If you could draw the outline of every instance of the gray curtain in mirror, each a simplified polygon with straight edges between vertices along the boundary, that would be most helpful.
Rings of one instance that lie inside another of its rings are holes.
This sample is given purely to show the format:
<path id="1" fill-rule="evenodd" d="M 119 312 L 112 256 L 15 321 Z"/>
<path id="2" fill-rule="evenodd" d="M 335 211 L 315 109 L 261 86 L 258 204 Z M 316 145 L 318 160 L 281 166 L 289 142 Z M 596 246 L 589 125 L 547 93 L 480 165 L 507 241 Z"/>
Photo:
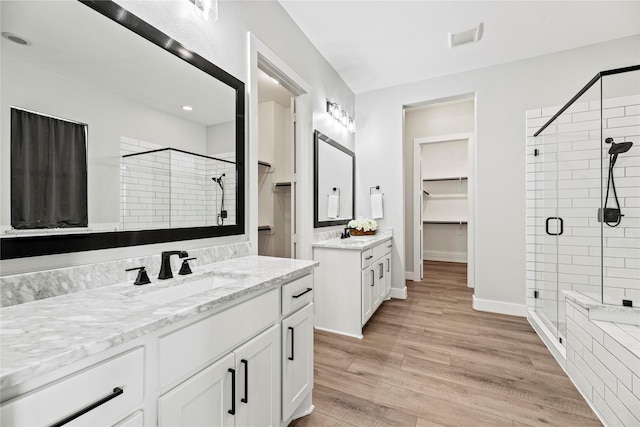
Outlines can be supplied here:
<path id="1" fill-rule="evenodd" d="M 88 227 L 87 203 L 87 178 L 86 125 L 53 118 L 18 109 L 11 108 L 11 226 L 16 229 L 30 229 L 80 227 Z"/>

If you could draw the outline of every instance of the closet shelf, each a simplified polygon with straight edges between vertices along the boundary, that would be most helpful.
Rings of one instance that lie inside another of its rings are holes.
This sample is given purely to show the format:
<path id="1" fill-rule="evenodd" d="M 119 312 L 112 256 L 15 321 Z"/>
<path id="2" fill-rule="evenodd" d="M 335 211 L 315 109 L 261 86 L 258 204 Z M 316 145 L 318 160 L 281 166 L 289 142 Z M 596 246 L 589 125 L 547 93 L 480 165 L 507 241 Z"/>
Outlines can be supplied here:
<path id="1" fill-rule="evenodd" d="M 423 220 L 423 224 L 454 224 L 463 225 L 467 224 L 467 220 Z"/>
<path id="2" fill-rule="evenodd" d="M 444 193 L 442 194 L 429 194 L 426 196 L 430 199 L 465 199 L 468 197 L 467 193 Z"/>
<path id="3" fill-rule="evenodd" d="M 271 231 L 272 227 L 268 225 L 264 225 L 262 226 L 258 226 L 258 231 Z"/>
<path id="4" fill-rule="evenodd" d="M 454 177 L 441 177 L 423 178 L 423 182 L 438 181 L 451 181 L 466 180 L 469 178 L 466 176 L 456 176 Z"/>
<path id="5" fill-rule="evenodd" d="M 271 168 L 272 165 L 269 163 L 264 161 L 260 161 L 259 159 L 258 164 L 259 166 L 263 166 L 267 168 Z"/>

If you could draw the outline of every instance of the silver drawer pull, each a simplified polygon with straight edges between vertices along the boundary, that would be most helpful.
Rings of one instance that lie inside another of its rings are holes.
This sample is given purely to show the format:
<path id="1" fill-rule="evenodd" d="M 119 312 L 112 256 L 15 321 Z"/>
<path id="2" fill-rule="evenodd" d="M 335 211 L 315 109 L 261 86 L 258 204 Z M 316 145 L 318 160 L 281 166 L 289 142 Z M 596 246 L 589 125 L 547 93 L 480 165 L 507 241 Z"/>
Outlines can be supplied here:
<path id="1" fill-rule="evenodd" d="M 369 260 L 369 259 L 373 258 L 373 255 L 371 255 L 367 257 L 366 256 L 365 260 Z"/>
<path id="2" fill-rule="evenodd" d="M 296 295 L 294 295 L 291 297 L 296 299 L 306 294 L 307 293 L 312 291 L 312 288 L 307 288 L 306 290 Z"/>

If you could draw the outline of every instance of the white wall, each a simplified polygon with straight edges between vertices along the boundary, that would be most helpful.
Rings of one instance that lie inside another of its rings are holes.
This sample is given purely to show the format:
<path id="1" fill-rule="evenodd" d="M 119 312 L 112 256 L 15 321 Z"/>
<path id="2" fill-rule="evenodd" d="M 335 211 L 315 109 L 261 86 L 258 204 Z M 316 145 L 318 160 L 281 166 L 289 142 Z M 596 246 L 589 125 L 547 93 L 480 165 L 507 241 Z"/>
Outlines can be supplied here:
<path id="1" fill-rule="evenodd" d="M 131 12 L 247 84 L 249 72 L 248 61 L 248 32 L 254 34 L 310 85 L 311 111 L 313 127 L 330 136 L 350 149 L 354 148 L 354 137 L 325 113 L 326 100 L 330 99 L 341 104 L 350 115 L 355 115 L 354 107 L 355 101 L 353 93 L 275 0 L 255 1 L 224 1 L 219 3 L 219 18 L 216 22 L 200 20 L 193 12 L 193 4 L 187 1 L 137 1 L 120 0 L 116 2 Z M 2 274 L 36 270 L 45 266 L 53 268 L 157 253 L 164 248 L 206 247 L 213 244 L 243 241 L 249 239 L 247 235 L 232 238 L 206 239 L 199 241 L 179 242 L 118 250 L 112 250 L 26 259 L 2 261 Z M 248 200 L 257 200 L 257 182 L 247 182 L 246 206 L 247 224 L 250 216 L 256 219 L 252 222 L 257 224 L 257 205 L 250 205 Z M 308 202 L 298 214 L 310 218 L 313 214 L 313 204 Z M 312 155 L 298 166 L 308 171 L 312 166 Z M 249 158 L 247 154 L 247 168 L 257 168 L 257 158 Z M 303 182 L 300 191 L 312 192 L 312 182 Z M 313 136 L 310 131 L 307 139 L 298 143 L 313 144 Z M 258 142 L 249 140 L 247 131 L 247 152 L 251 153 L 250 146 Z M 257 242 L 251 242 L 253 248 L 257 248 Z M 306 253 L 311 254 L 310 243 Z"/>
<path id="2" fill-rule="evenodd" d="M 403 173 L 412 174 L 412 151 L 403 150 L 403 106 L 472 93 L 476 93 L 477 181 L 475 302 L 488 309 L 525 315 L 525 110 L 543 105 L 563 105 L 599 71 L 640 63 L 640 35 L 559 53 L 360 94 L 355 97 L 358 107 L 356 119 L 358 126 L 356 152 L 359 167 L 358 178 L 361 187 L 378 184 L 384 189 L 387 204 L 398 208 L 387 210 L 381 225 L 394 228 L 397 252 L 394 256 L 394 285 L 402 283 L 405 266 L 404 210 L 412 209 L 403 192 Z M 360 192 L 357 202 L 357 211 L 366 205 L 364 192 Z"/>

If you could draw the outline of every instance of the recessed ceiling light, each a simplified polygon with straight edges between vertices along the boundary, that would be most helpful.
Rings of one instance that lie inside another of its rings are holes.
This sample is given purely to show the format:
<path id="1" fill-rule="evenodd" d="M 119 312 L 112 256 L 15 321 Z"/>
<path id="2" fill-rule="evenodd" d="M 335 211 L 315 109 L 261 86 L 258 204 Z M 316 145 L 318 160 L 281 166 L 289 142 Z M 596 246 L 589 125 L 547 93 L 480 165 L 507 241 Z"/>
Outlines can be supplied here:
<path id="1" fill-rule="evenodd" d="M 20 45 L 27 46 L 32 44 L 31 42 L 19 36 L 9 32 L 2 32 L 1 34 L 3 38 L 4 38 L 15 43 Z"/>
<path id="2" fill-rule="evenodd" d="M 192 111 L 193 109 L 193 107 L 188 105 L 183 105 L 182 108 L 184 111 Z"/>

